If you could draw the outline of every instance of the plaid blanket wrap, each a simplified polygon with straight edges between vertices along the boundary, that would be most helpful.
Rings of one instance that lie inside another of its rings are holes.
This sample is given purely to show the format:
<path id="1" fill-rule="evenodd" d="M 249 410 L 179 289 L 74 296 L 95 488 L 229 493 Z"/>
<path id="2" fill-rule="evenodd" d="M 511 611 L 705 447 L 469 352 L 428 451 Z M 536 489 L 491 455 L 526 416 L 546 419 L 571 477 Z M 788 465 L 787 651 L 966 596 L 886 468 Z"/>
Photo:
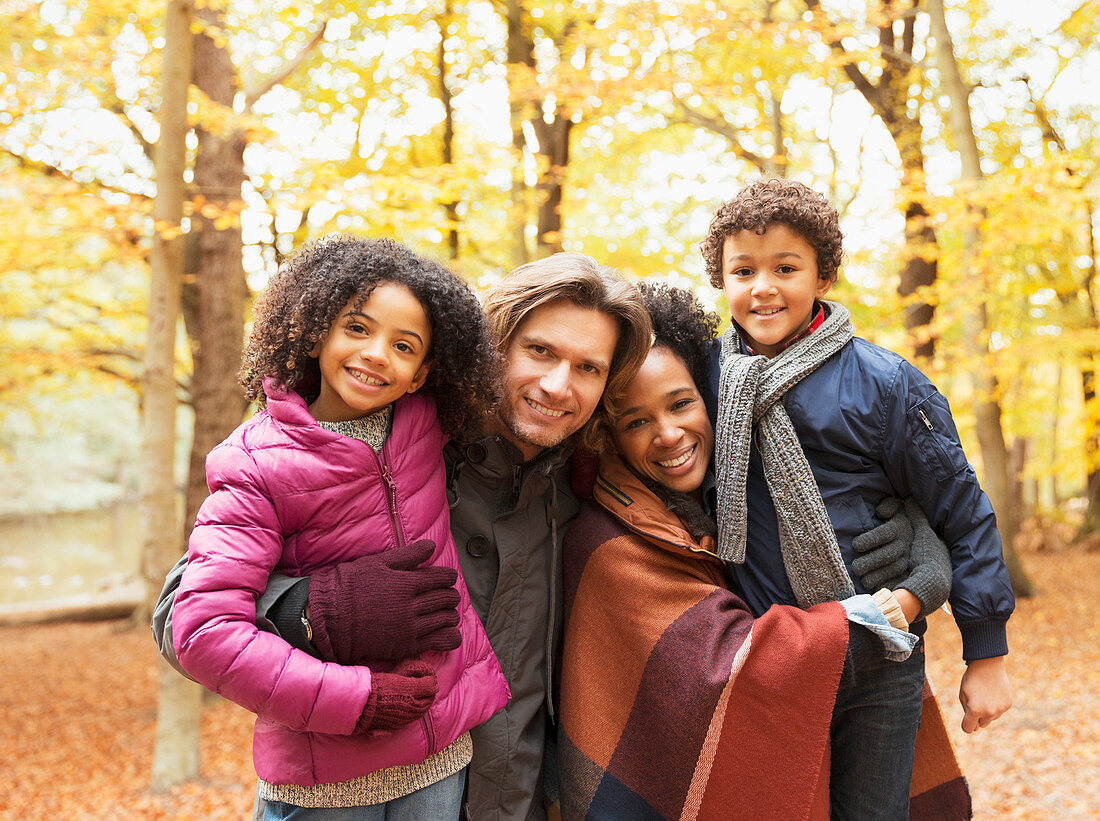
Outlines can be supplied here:
<path id="1" fill-rule="evenodd" d="M 847 647 L 848 625 L 841 605 L 829 601 L 806 610 L 778 605 L 755 620 L 744 603 L 724 586 L 715 555 L 691 539 L 645 487 L 620 471 L 615 485 L 601 475 L 594 494 L 603 506 L 588 501 L 565 539 L 565 630 L 562 668 L 560 734 L 561 815 L 565 819 L 630 819 L 750 819 L 756 821 L 828 818 L 828 745 L 830 718 Z M 927 688 L 911 817 L 944 820 L 970 818 L 970 800 L 934 699 Z"/>

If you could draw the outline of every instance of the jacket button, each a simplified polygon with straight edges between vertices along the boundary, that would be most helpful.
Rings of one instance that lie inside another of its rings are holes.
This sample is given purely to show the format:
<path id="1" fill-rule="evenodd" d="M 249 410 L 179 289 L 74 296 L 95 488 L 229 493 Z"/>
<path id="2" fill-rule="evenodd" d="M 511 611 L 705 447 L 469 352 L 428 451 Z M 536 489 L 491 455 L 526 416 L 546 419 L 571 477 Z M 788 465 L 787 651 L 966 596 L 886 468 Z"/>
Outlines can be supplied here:
<path id="1" fill-rule="evenodd" d="M 468 461 L 474 464 L 479 464 L 483 462 L 487 455 L 485 447 L 480 443 L 471 443 L 466 449 L 465 454 Z"/>
<path id="2" fill-rule="evenodd" d="M 483 557 L 486 553 L 489 546 L 489 541 L 484 535 L 478 534 L 469 538 L 466 544 L 466 550 L 472 556 L 478 558 Z"/>

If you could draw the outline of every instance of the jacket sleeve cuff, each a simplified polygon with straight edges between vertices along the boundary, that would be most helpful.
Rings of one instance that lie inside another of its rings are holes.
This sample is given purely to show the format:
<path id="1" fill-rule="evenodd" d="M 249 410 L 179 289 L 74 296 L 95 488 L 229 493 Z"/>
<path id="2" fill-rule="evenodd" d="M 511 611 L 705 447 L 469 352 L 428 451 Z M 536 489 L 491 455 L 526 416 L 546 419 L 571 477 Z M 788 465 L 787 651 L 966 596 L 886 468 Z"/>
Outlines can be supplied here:
<path id="1" fill-rule="evenodd" d="M 958 623 L 963 645 L 962 652 L 964 661 L 969 662 L 973 660 L 1003 656 L 1008 654 L 1006 628 L 1007 620 L 984 620 L 986 621 Z"/>
<path id="2" fill-rule="evenodd" d="M 317 651 L 309 640 L 302 616 L 305 605 L 308 599 L 309 581 L 308 577 L 297 580 L 268 610 L 267 614 L 274 632 L 281 636 L 288 644 L 318 658 Z"/>

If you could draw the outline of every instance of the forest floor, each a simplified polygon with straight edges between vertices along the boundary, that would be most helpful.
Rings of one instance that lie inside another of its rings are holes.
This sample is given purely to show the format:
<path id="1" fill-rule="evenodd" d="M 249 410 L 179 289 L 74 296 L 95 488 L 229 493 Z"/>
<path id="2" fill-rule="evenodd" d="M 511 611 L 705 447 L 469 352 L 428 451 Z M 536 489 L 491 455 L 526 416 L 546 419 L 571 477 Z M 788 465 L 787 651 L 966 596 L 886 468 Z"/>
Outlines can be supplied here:
<path id="1" fill-rule="evenodd" d="M 154 731 L 158 672 L 149 628 L 109 622 L 0 628 L 0 767 L 6 785 L 0 790 L 0 819 L 35 821 L 39 819 L 198 819 L 243 821 L 250 817 L 254 780 L 250 757 L 251 716 L 234 705 L 220 700 L 206 710 L 203 721 L 203 780 L 156 795 L 147 791 Z M 960 761 L 971 785 L 976 819 L 1094 819 L 1100 817 L 1100 633 L 1096 604 L 1100 590 L 1100 549 L 1065 547 L 1036 537 L 1020 556 L 1040 594 L 1020 602 L 1010 625 L 1009 671 L 1014 685 L 1015 707 L 991 727 L 969 737 L 961 732 L 956 690 L 962 669 L 958 633 L 945 613 L 934 616 L 929 629 L 929 674 L 938 691 Z"/>

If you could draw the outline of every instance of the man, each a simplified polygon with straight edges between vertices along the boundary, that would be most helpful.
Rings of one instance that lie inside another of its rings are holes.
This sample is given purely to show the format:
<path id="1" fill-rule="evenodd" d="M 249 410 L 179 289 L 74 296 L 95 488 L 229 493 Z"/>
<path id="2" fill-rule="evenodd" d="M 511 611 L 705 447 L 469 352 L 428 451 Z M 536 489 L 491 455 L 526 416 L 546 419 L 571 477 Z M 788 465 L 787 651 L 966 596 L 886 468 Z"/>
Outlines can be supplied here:
<path id="1" fill-rule="evenodd" d="M 543 762 L 553 709 L 551 698 L 552 663 L 561 627 L 560 563 L 562 538 L 579 505 L 569 486 L 570 438 L 588 422 L 605 391 L 618 392 L 630 380 L 648 351 L 651 334 L 650 320 L 635 288 L 617 273 L 580 254 L 561 253 L 517 268 L 490 292 L 485 308 L 504 363 L 499 418 L 494 430 L 474 442 L 451 442 L 445 451 L 453 533 L 469 594 L 508 680 L 513 695 L 506 708 L 473 731 L 474 755 L 468 774 L 466 813 L 473 820 L 527 821 L 544 818 Z M 415 566 L 381 576 L 365 557 L 313 581 L 275 577 L 257 606 L 257 625 L 281 633 L 292 645 L 317 654 L 310 640 L 313 613 L 325 613 L 342 622 L 326 632 L 326 642 L 342 655 L 341 638 L 366 631 L 383 633 L 418 618 L 435 632 L 410 638 L 403 650 L 406 657 L 418 654 L 447 631 L 436 577 Z M 185 559 L 170 573 L 154 614 L 153 631 L 163 655 L 175 665 L 171 636 L 171 608 Z M 423 612 L 428 601 L 437 602 L 434 613 Z"/>

